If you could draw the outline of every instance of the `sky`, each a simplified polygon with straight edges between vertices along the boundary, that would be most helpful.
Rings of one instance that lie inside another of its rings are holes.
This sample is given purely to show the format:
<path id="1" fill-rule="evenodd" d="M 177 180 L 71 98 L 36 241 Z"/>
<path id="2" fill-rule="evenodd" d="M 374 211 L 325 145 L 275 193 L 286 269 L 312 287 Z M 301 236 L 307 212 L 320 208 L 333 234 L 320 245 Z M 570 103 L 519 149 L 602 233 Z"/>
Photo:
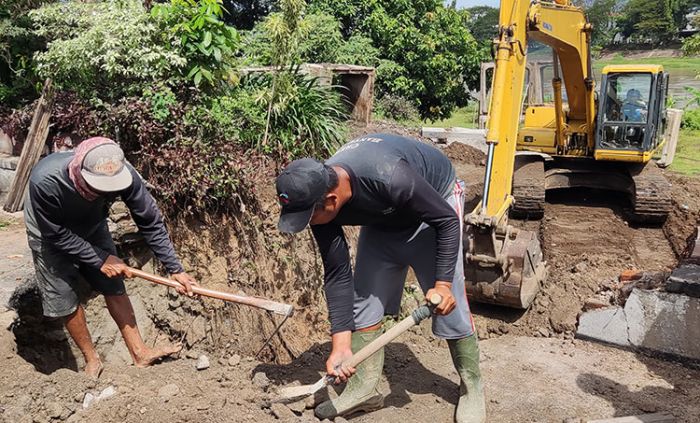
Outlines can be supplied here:
<path id="1" fill-rule="evenodd" d="M 457 6 L 460 8 L 466 8 L 475 6 L 480 5 L 485 5 L 493 7 L 499 7 L 500 0 L 457 0 Z"/>

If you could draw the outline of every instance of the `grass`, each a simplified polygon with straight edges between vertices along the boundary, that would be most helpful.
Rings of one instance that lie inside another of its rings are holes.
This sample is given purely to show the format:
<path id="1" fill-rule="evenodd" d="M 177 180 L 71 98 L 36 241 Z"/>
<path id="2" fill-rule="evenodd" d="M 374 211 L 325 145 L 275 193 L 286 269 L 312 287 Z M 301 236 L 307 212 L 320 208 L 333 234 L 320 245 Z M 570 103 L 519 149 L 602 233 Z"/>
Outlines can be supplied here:
<path id="1" fill-rule="evenodd" d="M 600 70 L 606 65 L 637 64 L 654 64 L 663 65 L 665 70 L 670 72 L 679 71 L 697 71 L 700 67 L 700 57 L 662 57 L 640 58 L 626 58 L 619 55 L 612 58 L 604 60 L 593 60 L 593 65 L 595 69 Z"/>
<path id="2" fill-rule="evenodd" d="M 423 125 L 444 128 L 454 127 L 475 128 L 478 126 L 478 102 L 475 101 L 465 107 L 457 109 L 453 112 L 450 118 L 429 123 Z"/>
<path id="3" fill-rule="evenodd" d="M 9 226 L 10 226 L 11 223 L 7 221 L 1 220 L 0 221 L 0 230 L 1 230 Z"/>
<path id="4" fill-rule="evenodd" d="M 700 175 L 700 131 L 682 130 L 681 131 L 674 160 L 670 167 L 673 171 L 687 175 Z"/>

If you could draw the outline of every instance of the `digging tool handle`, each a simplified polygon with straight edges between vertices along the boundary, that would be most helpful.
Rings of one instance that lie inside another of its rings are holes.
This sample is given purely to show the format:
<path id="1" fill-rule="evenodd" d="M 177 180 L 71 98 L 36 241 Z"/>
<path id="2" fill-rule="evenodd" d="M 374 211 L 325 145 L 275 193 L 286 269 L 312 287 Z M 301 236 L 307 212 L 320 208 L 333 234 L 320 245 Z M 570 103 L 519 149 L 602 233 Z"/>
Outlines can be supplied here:
<path id="1" fill-rule="evenodd" d="M 357 352 L 348 360 L 341 365 L 346 367 L 355 367 L 389 343 L 397 337 L 412 327 L 418 324 L 431 316 L 436 305 L 439 305 L 443 298 L 436 294 L 431 297 L 429 305 L 424 305 L 414 310 L 411 315 L 407 317 L 391 328 L 385 333 Z"/>
<path id="2" fill-rule="evenodd" d="M 291 316 L 293 313 L 293 307 L 290 305 L 276 302 L 262 298 L 240 295 L 194 286 L 192 288 L 193 293 L 199 295 L 236 303 L 243 304 L 270 311 L 285 316 Z M 180 288 L 181 284 L 173 280 L 152 274 L 133 268 L 128 269 L 134 276 L 159 284 L 174 288 Z"/>

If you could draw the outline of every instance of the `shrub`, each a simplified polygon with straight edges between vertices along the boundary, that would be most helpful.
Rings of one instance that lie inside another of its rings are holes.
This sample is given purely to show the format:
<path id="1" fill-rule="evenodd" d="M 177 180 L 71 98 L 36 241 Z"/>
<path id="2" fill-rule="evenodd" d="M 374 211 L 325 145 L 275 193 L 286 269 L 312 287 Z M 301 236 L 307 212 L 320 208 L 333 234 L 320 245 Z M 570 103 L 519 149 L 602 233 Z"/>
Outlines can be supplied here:
<path id="1" fill-rule="evenodd" d="M 408 100 L 402 97 L 387 94 L 376 101 L 376 110 L 377 114 L 383 117 L 399 121 L 416 121 L 419 117 L 418 111 L 415 106 Z"/>
<path id="2" fill-rule="evenodd" d="M 684 129 L 696 130 L 700 130 L 700 109 L 693 109 L 689 110 L 685 110 L 683 115 L 681 124 Z"/>
<path id="3" fill-rule="evenodd" d="M 333 152 L 343 139 L 345 135 L 346 110 L 338 92 L 331 86 L 321 86 L 317 78 L 311 78 L 300 73 L 297 66 L 277 76 L 284 78 L 285 89 L 278 92 L 270 114 L 269 142 L 259 141 L 256 146 L 260 151 L 288 157 L 310 156 L 323 157 Z M 273 75 L 265 74 L 251 79 L 247 86 L 258 88 L 260 94 L 259 101 L 261 105 L 268 106 L 272 93 Z"/>
<path id="4" fill-rule="evenodd" d="M 39 76 L 52 78 L 58 88 L 76 92 L 86 97 L 112 100 L 127 95 L 140 94 L 143 89 L 154 82 L 175 80 L 187 62 L 185 58 L 157 43 L 158 30 L 138 0 L 125 0 L 118 2 L 96 3 L 85 3 L 74 1 L 51 4 L 31 12 L 30 16 L 37 28 L 35 33 L 48 41 L 47 51 L 35 55 Z"/>
<path id="5" fill-rule="evenodd" d="M 162 30 L 163 42 L 170 47 L 173 54 L 187 59 L 185 70 L 188 79 L 192 80 L 197 87 L 205 83 L 210 86 L 230 83 L 235 81 L 234 56 L 239 49 L 240 39 L 238 32 L 233 27 L 226 25 L 223 19 L 223 13 L 222 0 L 171 0 L 170 3 L 154 5 L 151 14 Z"/>
<path id="6" fill-rule="evenodd" d="M 684 39 L 682 45 L 682 50 L 683 54 L 687 56 L 691 56 L 700 55 L 700 34 L 696 34 L 691 37 Z"/>

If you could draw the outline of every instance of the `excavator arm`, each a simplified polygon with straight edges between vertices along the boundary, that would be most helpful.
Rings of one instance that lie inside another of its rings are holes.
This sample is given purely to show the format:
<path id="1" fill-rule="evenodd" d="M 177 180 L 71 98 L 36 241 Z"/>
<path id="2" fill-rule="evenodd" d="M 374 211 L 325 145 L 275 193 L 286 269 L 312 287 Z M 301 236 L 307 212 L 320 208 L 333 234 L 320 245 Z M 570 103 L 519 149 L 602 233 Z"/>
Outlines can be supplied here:
<path id="1" fill-rule="evenodd" d="M 551 46 L 564 74 L 569 106 L 568 116 L 564 110 L 558 64 L 555 59 L 554 95 L 557 144 L 563 145 L 570 136 L 569 132 L 584 130 L 583 136 L 592 149 L 594 130 L 594 89 L 590 63 L 590 27 L 581 8 L 573 6 L 569 0 L 546 2 L 523 0 L 501 0 L 498 37 L 494 40 L 495 66 L 486 137 L 488 152 L 482 200 L 473 212 L 466 217 L 465 271 L 468 291 L 472 299 L 520 308 L 528 308 L 546 277 L 546 268 L 537 234 L 515 228 L 508 224 L 508 213 L 513 203 L 512 185 L 519 125 L 522 110 L 528 39 L 533 39 Z"/>

